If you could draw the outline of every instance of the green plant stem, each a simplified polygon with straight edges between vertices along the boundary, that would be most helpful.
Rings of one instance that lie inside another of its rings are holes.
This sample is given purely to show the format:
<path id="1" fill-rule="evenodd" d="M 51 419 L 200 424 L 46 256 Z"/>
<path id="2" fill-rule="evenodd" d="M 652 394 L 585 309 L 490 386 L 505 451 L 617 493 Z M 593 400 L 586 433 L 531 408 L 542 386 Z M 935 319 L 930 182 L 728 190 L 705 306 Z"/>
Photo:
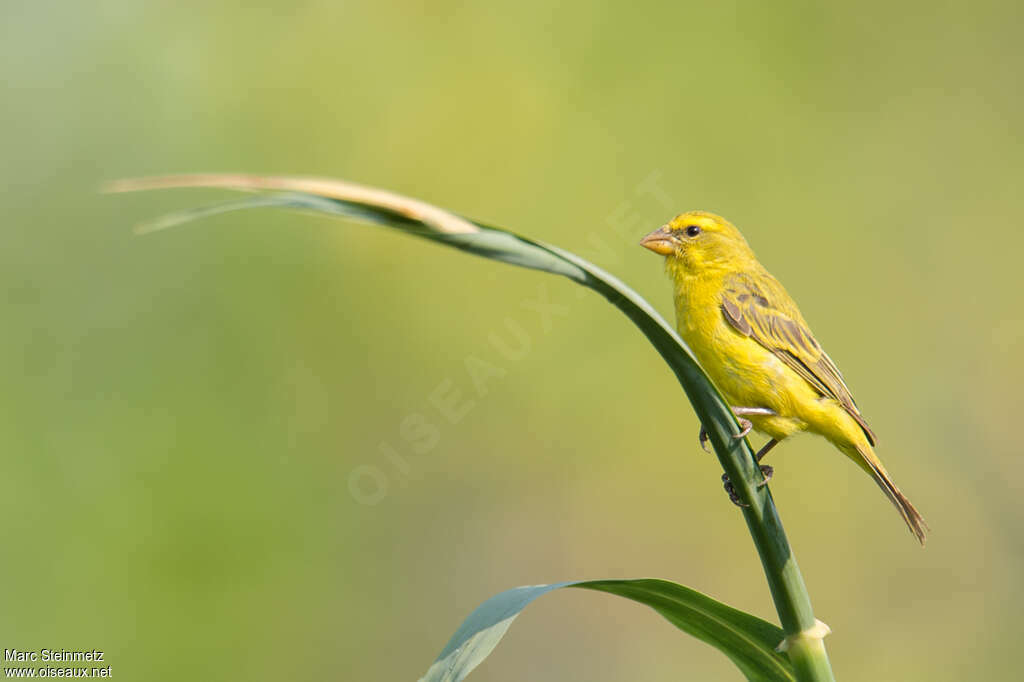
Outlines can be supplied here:
<path id="1" fill-rule="evenodd" d="M 716 453 L 738 496 L 747 506 L 742 509 L 751 535 L 760 557 L 782 628 L 786 634 L 789 642 L 788 654 L 801 681 L 835 682 L 823 640 L 816 637 L 799 637 L 801 633 L 814 630 L 817 624 L 803 578 L 791 549 L 768 486 L 757 487 L 762 477 L 746 439 L 733 438 L 740 430 L 726 429 L 720 419 L 705 419 L 701 414 L 703 405 L 695 401 L 694 405 L 702 419 Z"/>
<path id="2" fill-rule="evenodd" d="M 789 653 L 790 659 L 801 680 L 826 680 L 833 681 L 834 677 L 824 644 L 824 640 L 818 639 L 805 640 L 799 644 L 793 646 Z"/>

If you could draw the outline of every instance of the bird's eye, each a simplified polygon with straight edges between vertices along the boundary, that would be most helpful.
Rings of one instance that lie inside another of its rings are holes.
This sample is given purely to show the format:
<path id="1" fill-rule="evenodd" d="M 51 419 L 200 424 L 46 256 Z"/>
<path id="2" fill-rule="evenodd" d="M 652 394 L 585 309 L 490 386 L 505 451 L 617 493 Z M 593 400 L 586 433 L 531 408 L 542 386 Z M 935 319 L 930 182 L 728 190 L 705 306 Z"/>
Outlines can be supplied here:
<path id="1" fill-rule="evenodd" d="M 684 229 L 685 233 L 688 237 L 695 237 L 699 235 L 701 231 L 700 227 L 696 225 L 691 225 Z"/>

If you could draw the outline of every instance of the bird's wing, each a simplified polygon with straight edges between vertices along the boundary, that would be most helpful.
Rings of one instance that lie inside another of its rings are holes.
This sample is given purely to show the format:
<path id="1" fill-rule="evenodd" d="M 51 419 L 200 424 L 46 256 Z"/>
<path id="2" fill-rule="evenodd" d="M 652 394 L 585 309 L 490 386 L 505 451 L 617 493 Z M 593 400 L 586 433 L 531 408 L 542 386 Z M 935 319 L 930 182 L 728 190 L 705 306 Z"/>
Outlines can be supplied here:
<path id="1" fill-rule="evenodd" d="M 871 444 L 875 445 L 876 437 L 863 418 L 839 370 L 814 337 L 796 306 L 778 281 L 765 271 L 755 277 L 745 273 L 737 273 L 727 278 L 722 294 L 721 307 L 726 320 L 739 332 L 753 339 L 770 351 L 807 381 L 823 396 L 835 399 L 858 422 Z"/>

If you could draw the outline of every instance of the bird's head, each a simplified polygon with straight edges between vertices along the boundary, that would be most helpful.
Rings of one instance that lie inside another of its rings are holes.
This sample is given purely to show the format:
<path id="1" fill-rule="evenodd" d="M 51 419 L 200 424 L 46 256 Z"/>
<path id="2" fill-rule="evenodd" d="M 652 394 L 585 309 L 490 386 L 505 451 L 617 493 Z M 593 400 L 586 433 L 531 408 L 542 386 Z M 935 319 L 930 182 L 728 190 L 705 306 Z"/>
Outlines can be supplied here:
<path id="1" fill-rule="evenodd" d="M 679 268 L 690 274 L 699 274 L 708 270 L 733 268 L 743 264 L 754 255 L 742 235 L 732 224 L 720 216 L 704 211 L 691 211 L 677 216 L 661 227 L 645 236 L 640 242 L 642 246 L 666 257 L 669 268 Z"/>

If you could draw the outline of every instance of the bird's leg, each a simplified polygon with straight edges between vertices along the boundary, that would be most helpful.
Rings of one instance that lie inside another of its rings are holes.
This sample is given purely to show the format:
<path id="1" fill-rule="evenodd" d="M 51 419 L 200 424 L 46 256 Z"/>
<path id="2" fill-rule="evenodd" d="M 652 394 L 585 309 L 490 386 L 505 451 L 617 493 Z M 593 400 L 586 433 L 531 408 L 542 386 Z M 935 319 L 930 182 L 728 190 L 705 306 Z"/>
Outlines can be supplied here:
<path id="1" fill-rule="evenodd" d="M 772 438 L 756 453 L 755 458 L 757 462 L 759 462 L 780 442 L 776 439 Z"/>
<path id="2" fill-rule="evenodd" d="M 765 455 L 777 445 L 779 441 L 773 437 L 756 453 L 755 460 L 759 463 Z M 758 487 L 762 487 L 767 484 L 772 477 L 774 472 L 773 466 L 765 465 L 760 465 L 760 469 L 764 480 L 758 484 Z"/>
<path id="3" fill-rule="evenodd" d="M 734 406 L 730 408 L 736 416 L 741 428 L 741 432 L 733 437 L 736 439 L 740 439 L 748 435 L 753 426 L 752 422 L 744 417 L 744 415 L 775 416 L 775 412 L 767 408 L 753 407 L 738 407 Z M 706 452 L 710 453 L 712 451 L 707 446 L 709 438 L 708 434 L 703 425 L 701 425 L 699 433 L 699 442 L 701 446 Z"/>
<path id="4" fill-rule="evenodd" d="M 740 439 L 746 436 L 750 431 L 752 427 L 751 421 L 744 418 L 744 416 L 749 416 L 753 415 L 762 416 L 774 416 L 777 414 L 772 410 L 767 408 L 755 407 L 734 407 L 731 408 L 741 427 L 741 432 L 733 437 L 736 439 Z"/>
<path id="5" fill-rule="evenodd" d="M 774 472 L 774 468 L 769 465 L 761 465 L 760 462 L 779 442 L 776 438 L 771 438 L 755 455 L 755 462 L 759 463 L 759 467 L 763 480 L 756 486 L 759 488 L 764 487 L 772 479 Z M 723 474 L 722 479 L 725 489 L 728 494 L 731 501 L 738 506 L 748 506 L 741 501 L 735 491 L 734 487 L 729 479 L 727 474 Z"/>
<path id="6" fill-rule="evenodd" d="M 733 406 L 731 409 L 741 427 L 741 432 L 733 436 L 734 439 L 741 439 L 748 435 L 753 426 L 752 422 L 743 416 L 774 416 L 778 414 L 769 408 Z M 732 502 L 738 506 L 748 506 L 740 500 L 727 474 L 722 475 L 723 486 Z M 773 438 L 755 454 L 755 461 L 759 462 L 779 441 Z M 767 484 L 773 475 L 774 471 L 773 467 L 761 464 L 760 469 L 764 481 L 758 484 L 759 488 Z M 698 438 L 701 446 L 706 452 L 712 452 L 708 447 L 709 436 L 705 428 L 701 425 Z"/>

